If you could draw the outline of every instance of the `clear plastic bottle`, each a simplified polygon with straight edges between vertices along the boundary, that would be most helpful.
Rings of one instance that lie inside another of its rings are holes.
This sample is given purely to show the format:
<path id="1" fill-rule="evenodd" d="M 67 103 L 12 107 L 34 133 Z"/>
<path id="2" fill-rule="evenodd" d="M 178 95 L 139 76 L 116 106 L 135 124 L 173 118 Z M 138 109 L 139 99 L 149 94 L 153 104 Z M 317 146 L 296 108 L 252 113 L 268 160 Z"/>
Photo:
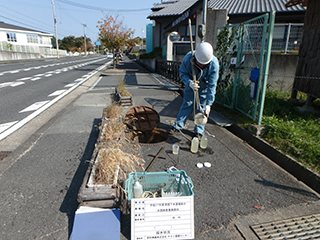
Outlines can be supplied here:
<path id="1" fill-rule="evenodd" d="M 191 145 L 191 152 L 193 153 L 197 153 L 199 145 L 199 139 L 196 137 L 195 136 L 192 140 Z"/>
<path id="2" fill-rule="evenodd" d="M 134 198 L 140 198 L 143 193 L 143 188 L 141 184 L 137 181 L 136 181 L 134 185 Z"/>
<path id="3" fill-rule="evenodd" d="M 207 148 L 208 140 L 207 136 L 203 135 L 201 138 L 200 143 L 200 148 L 205 149 Z"/>

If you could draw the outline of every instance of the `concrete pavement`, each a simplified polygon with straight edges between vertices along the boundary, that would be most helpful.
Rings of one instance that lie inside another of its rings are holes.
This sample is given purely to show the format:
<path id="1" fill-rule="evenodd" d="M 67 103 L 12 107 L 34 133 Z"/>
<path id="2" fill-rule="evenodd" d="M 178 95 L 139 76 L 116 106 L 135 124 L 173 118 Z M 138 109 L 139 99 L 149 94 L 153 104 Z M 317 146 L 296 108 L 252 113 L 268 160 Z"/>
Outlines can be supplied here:
<path id="1" fill-rule="evenodd" d="M 159 76 L 150 73 L 134 62 L 127 59 L 114 69 L 108 69 L 102 72 L 101 78 L 97 76 L 82 85 L 84 90 L 67 104 L 65 108 L 54 116 L 2 162 L 0 163 L 1 221 L 1 239 L 67 239 L 71 232 L 74 213 L 78 206 L 76 199 L 98 134 L 98 126 L 103 108 L 110 104 L 114 88 L 121 79 L 127 83 L 127 90 L 133 95 L 133 106 L 148 106 L 156 110 L 160 116 L 160 128 L 168 131 L 174 122 L 183 98 L 165 81 Z M 150 171 L 163 171 L 172 166 L 185 171 L 194 183 L 195 239 L 258 239 L 250 226 L 290 218 L 319 213 L 319 195 L 294 177 L 283 170 L 267 158 L 225 129 L 211 122 L 206 125 L 206 133 L 209 137 L 208 148 L 195 154 L 190 152 L 190 140 L 194 121 L 190 118 L 182 134 L 179 133 L 169 137 L 166 141 L 155 144 L 141 144 L 140 156 L 149 164 L 152 159 L 149 154 L 155 155 L 161 147 L 165 148 L 161 155 L 166 158 L 155 161 Z M 130 239 L 130 215 L 121 215 L 121 239 Z M 172 155 L 172 143 L 180 144 L 180 155 Z M 199 169 L 195 166 L 199 163 L 210 162 L 213 166 Z"/>

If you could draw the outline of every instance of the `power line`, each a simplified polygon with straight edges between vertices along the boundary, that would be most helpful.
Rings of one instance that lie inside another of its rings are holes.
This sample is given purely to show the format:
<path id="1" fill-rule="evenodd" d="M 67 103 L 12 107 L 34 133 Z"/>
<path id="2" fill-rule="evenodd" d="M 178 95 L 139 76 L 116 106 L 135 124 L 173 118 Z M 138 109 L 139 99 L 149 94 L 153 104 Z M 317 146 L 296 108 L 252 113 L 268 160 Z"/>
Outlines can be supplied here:
<path id="1" fill-rule="evenodd" d="M 38 30 L 35 30 L 36 27 L 29 25 L 25 23 L 20 22 L 12 19 L 4 16 L 2 15 L 0 15 L 0 17 L 4 18 L 13 22 L 15 22 L 25 26 L 33 28 L 32 30 L 36 31 Z M 41 30 L 38 31 L 40 32 L 43 30 L 39 31 Z"/>
<path id="2" fill-rule="evenodd" d="M 122 12 L 132 12 L 145 11 L 150 10 L 150 8 L 136 9 L 107 9 L 99 7 L 87 5 L 86 4 L 82 4 L 74 2 L 67 0 L 57 0 L 57 1 L 71 5 L 76 6 L 82 8 L 90 9 L 94 10 L 105 11 Z"/>
<path id="3" fill-rule="evenodd" d="M 32 20 L 37 21 L 35 22 L 39 23 L 39 20 L 28 16 L 22 13 L 15 10 L 9 8 L 2 5 L 0 5 L 2 7 L 7 9 L 11 11 L 19 14 L 19 17 L 21 15 L 31 19 Z M 44 29 L 43 27 L 39 27 L 39 28 L 43 28 Z M 45 25 L 44 23 L 43 25 Z M 17 19 L 17 16 L 16 17 Z"/>

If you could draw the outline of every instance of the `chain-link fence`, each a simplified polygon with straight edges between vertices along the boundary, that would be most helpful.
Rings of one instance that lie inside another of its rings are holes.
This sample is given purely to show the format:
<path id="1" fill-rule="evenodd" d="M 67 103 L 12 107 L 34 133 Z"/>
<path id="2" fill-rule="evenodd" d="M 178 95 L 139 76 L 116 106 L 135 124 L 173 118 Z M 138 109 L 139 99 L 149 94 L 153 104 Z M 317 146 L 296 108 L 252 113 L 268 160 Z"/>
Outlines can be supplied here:
<path id="1" fill-rule="evenodd" d="M 256 119 L 257 113 L 262 112 L 263 108 L 264 97 L 266 78 L 269 66 L 270 55 L 274 17 L 272 12 L 272 19 L 269 24 L 269 13 L 240 24 L 231 25 L 219 28 L 218 32 L 217 41 L 216 54 L 220 64 L 219 80 L 217 88 L 216 101 L 221 104 L 230 108 L 234 108 L 241 112 L 252 119 Z"/>

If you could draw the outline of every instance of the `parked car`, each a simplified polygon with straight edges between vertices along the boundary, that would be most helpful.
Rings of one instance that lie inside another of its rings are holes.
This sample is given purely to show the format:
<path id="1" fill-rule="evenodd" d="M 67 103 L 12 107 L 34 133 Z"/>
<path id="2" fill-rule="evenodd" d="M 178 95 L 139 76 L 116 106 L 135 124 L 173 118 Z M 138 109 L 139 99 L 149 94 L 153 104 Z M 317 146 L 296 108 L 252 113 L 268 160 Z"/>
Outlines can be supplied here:
<path id="1" fill-rule="evenodd" d="M 113 56 L 113 54 L 111 53 L 107 53 L 107 58 L 112 58 Z"/>

